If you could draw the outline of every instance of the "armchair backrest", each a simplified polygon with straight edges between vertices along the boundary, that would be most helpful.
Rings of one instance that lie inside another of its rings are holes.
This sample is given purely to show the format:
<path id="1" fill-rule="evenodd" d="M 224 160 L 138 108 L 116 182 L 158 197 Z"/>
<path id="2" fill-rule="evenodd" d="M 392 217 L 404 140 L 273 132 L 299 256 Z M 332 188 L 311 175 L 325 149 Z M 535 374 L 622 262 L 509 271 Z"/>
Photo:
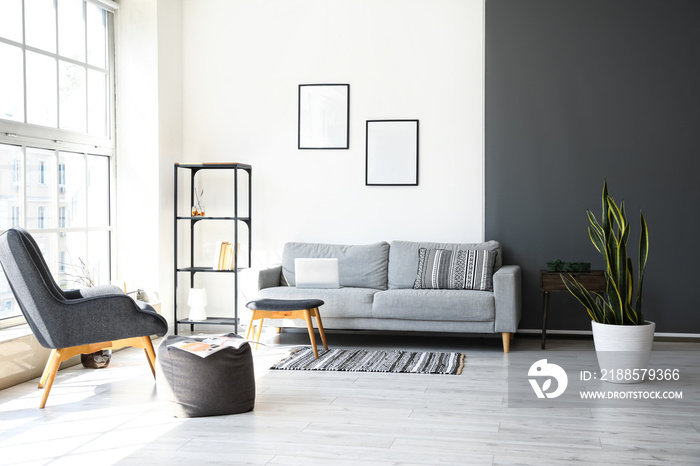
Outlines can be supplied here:
<path id="1" fill-rule="evenodd" d="M 35 241 L 26 230 L 16 227 L 8 230 L 0 235 L 0 261 L 8 282 L 29 325 L 42 346 L 49 347 L 51 322 L 51 314 L 46 312 L 50 310 L 52 306 L 65 301 L 63 294 L 53 278 L 47 265 Z"/>

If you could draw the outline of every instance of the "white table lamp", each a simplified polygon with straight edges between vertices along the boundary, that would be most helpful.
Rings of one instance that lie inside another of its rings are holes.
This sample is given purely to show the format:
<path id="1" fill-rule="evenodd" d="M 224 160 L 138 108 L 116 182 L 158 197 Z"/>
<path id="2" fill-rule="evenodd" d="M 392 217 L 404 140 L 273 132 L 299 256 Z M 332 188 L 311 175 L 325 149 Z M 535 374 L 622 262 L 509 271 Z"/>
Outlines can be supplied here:
<path id="1" fill-rule="evenodd" d="M 194 321 L 201 321 L 207 319 L 205 311 L 205 307 L 207 304 L 206 290 L 202 288 L 192 288 L 189 292 L 188 304 L 190 307 L 189 320 Z"/>

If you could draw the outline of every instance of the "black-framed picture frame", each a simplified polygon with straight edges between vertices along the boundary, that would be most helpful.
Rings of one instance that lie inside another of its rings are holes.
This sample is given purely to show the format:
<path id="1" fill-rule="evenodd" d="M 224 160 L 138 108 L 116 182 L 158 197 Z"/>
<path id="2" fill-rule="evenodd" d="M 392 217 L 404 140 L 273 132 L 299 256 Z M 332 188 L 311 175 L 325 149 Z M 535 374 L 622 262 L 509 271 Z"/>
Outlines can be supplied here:
<path id="1" fill-rule="evenodd" d="M 365 186 L 418 186 L 419 136 L 419 120 L 411 119 L 399 119 L 397 120 L 366 120 L 366 173 Z"/>
<path id="2" fill-rule="evenodd" d="M 349 124 L 350 84 L 300 84 L 298 94 L 298 149 L 349 149 Z"/>

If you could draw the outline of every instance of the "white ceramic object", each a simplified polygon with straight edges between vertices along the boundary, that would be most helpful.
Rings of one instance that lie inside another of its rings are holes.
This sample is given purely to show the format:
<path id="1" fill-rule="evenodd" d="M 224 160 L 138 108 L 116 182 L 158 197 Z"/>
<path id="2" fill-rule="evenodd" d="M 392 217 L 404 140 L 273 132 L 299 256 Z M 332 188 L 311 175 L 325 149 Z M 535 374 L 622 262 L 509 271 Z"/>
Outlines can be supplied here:
<path id="1" fill-rule="evenodd" d="M 188 304 L 190 307 L 189 320 L 194 321 L 201 321 L 207 319 L 205 309 L 207 302 L 206 290 L 201 288 L 193 288 L 189 290 Z"/>
<path id="2" fill-rule="evenodd" d="M 592 327 L 597 358 L 601 372 L 607 375 L 604 380 L 614 383 L 638 383 L 642 382 L 641 378 L 629 377 L 625 375 L 634 374 L 634 369 L 640 370 L 647 369 L 652 347 L 655 328 L 655 323 L 648 321 L 643 325 L 620 325 L 602 324 L 592 320 Z M 615 375 L 610 376 L 611 372 Z"/>

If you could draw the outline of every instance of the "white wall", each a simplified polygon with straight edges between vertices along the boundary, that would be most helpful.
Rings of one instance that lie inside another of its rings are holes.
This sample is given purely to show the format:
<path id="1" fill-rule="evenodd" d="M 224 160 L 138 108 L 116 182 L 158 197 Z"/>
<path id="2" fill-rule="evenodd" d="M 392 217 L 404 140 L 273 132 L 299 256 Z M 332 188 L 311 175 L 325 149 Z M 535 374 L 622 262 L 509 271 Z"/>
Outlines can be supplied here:
<path id="1" fill-rule="evenodd" d="M 277 263 L 285 241 L 316 241 L 360 244 L 383 240 L 404 239 L 471 242 L 483 240 L 483 0 L 176 0 L 121 0 L 118 15 L 117 79 L 118 111 L 118 275 L 133 285 L 160 291 L 165 317 L 171 317 L 172 265 L 172 162 L 237 161 L 254 165 L 254 267 Z M 416 187 L 365 187 L 365 119 L 420 119 L 420 184 Z M 351 87 L 350 150 L 308 151 L 297 150 L 297 90 L 300 83 L 349 83 Z M 207 210 L 222 208 L 230 194 L 229 182 L 216 179 L 205 183 Z M 205 233 L 199 257 L 209 257 L 214 242 L 224 237 L 216 228 Z M 202 278 L 204 287 L 222 277 Z"/>
<path id="2" fill-rule="evenodd" d="M 357 244 L 398 239 L 472 242 L 483 240 L 483 0 L 183 0 L 183 157 L 185 161 L 235 161 L 253 164 L 254 265 L 261 266 L 277 262 L 285 241 L 315 241 Z M 418 187 L 365 187 L 365 119 L 420 119 L 420 170 Z M 297 85 L 303 83 L 350 83 L 350 150 L 297 150 Z M 210 185 L 206 205 L 216 205 L 220 193 Z"/>
<path id="3" fill-rule="evenodd" d="M 172 267 L 173 163 L 179 161 L 182 155 L 182 3 L 178 0 L 121 0 L 116 16 L 117 42 L 116 47 L 117 127 L 117 200 L 116 224 L 117 278 L 126 281 L 128 289 L 142 288 L 159 292 L 164 315 L 171 321 Z"/>
<path id="4" fill-rule="evenodd" d="M 156 288 L 157 284 L 158 256 L 158 230 L 157 226 L 158 208 L 158 153 L 158 93 L 157 66 L 158 60 L 156 2 L 149 0 L 123 0 L 116 15 L 117 42 L 116 47 L 117 135 L 117 187 L 116 192 L 117 200 L 116 225 L 117 278 L 126 281 L 128 287 Z"/>
<path id="5" fill-rule="evenodd" d="M 172 320 L 173 266 L 173 164 L 182 160 L 183 109 L 182 66 L 182 0 L 158 0 L 158 90 L 159 140 L 158 163 L 159 168 L 158 221 L 158 242 L 159 264 L 158 289 L 164 315 L 170 321 Z"/>

